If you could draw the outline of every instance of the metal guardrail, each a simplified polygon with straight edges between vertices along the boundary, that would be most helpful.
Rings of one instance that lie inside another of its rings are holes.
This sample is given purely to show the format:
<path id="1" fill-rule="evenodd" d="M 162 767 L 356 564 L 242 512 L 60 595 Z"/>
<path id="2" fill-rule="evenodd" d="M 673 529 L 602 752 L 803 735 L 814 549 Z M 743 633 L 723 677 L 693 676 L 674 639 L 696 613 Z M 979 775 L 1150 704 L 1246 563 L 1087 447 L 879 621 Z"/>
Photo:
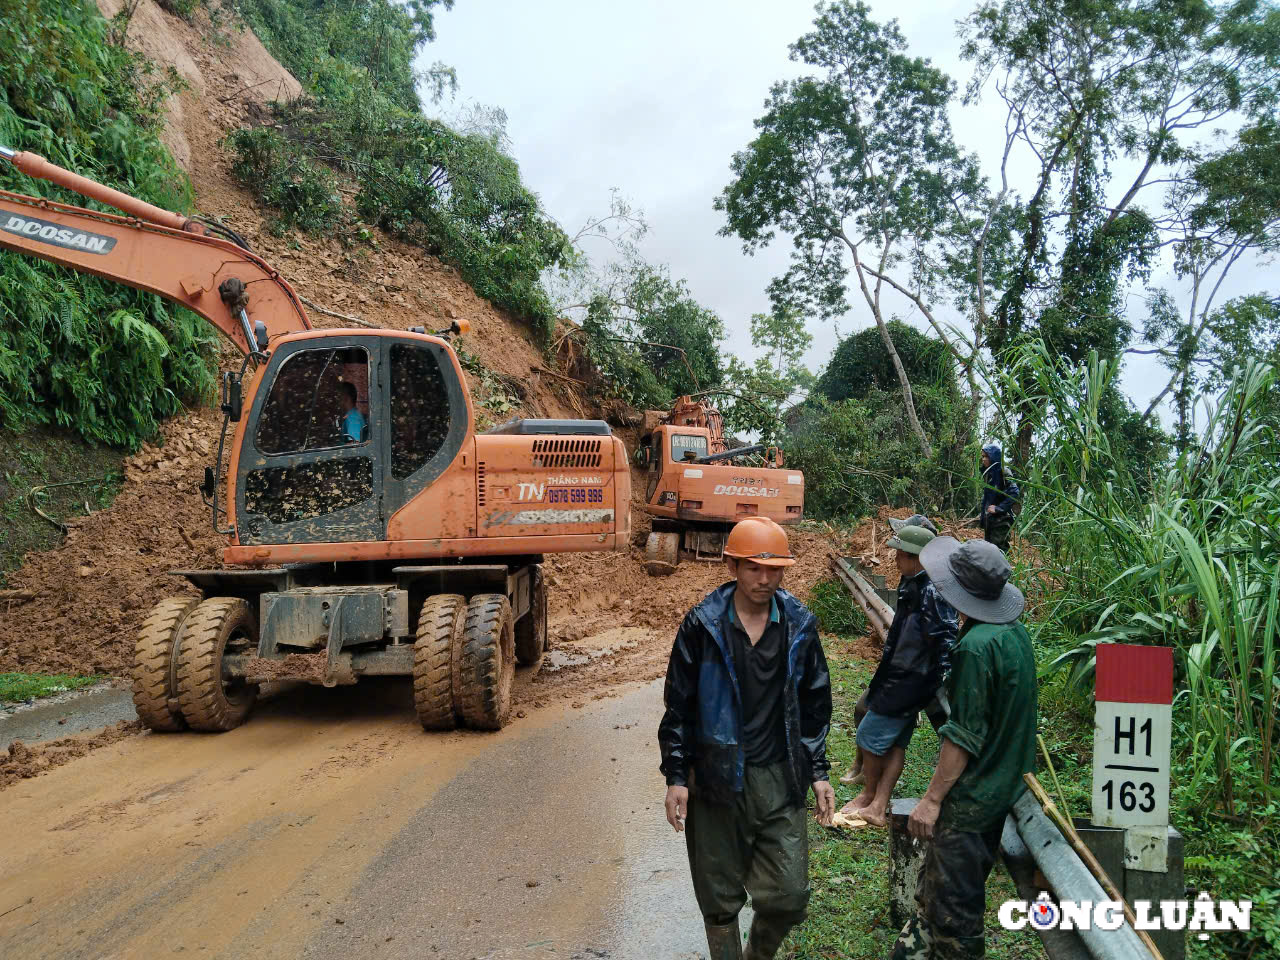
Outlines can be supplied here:
<path id="1" fill-rule="evenodd" d="M 869 622 L 882 642 L 886 639 L 893 617 L 893 611 L 878 595 L 875 588 L 858 570 L 854 563 L 847 558 L 840 557 L 832 553 L 829 557 L 830 566 L 868 616 Z"/>

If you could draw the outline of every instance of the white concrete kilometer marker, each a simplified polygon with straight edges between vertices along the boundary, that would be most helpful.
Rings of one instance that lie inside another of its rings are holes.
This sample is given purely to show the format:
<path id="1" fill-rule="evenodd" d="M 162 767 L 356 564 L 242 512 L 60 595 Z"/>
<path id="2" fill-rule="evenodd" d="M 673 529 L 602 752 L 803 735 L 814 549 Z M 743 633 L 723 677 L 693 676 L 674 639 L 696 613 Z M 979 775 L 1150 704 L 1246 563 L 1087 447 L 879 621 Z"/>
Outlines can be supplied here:
<path id="1" fill-rule="evenodd" d="M 1125 828 L 1125 868 L 1166 873 L 1173 663 L 1172 648 L 1114 644 L 1096 646 L 1096 705 L 1092 813 L 1093 825 Z"/>

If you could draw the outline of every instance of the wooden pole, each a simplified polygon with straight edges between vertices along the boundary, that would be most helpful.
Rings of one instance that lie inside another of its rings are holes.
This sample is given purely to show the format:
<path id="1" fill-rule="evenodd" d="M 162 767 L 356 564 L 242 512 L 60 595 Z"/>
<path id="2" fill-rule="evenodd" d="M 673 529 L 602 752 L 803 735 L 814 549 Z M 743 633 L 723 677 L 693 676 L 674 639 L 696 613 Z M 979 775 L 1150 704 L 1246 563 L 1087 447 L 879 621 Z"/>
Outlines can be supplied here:
<path id="1" fill-rule="evenodd" d="M 1163 960 L 1163 957 L 1147 932 L 1138 928 L 1136 918 L 1130 906 L 1109 876 L 1077 834 L 1072 823 L 1061 812 L 1033 774 L 1025 773 L 1024 779 L 1033 795 L 1043 808 L 1045 813 L 1056 825 L 1111 899 L 1121 904 L 1126 918 L 1131 927 L 1155 960 Z"/>

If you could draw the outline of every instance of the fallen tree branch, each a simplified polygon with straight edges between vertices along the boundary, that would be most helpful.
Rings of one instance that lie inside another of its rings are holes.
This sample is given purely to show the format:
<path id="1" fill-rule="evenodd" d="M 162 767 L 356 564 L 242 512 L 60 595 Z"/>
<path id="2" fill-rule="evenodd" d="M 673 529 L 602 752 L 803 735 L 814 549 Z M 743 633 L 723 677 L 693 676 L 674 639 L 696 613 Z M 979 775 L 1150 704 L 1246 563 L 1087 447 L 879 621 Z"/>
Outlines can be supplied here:
<path id="1" fill-rule="evenodd" d="M 299 299 L 304 304 L 317 312 L 331 317 L 363 326 L 378 329 L 377 325 L 356 316 L 342 314 L 324 307 L 299 294 Z"/>
<path id="2" fill-rule="evenodd" d="M 570 377 L 539 366 L 533 366 L 532 369 L 540 373 L 544 373 L 566 381 L 584 386 L 588 385 L 585 381 Z"/>
<path id="3" fill-rule="evenodd" d="M 225 97 L 219 98 L 219 102 L 226 104 L 240 95 L 265 84 L 272 82 L 273 78 L 267 78 L 267 79 L 254 84 L 244 86 L 230 95 Z"/>
<path id="4" fill-rule="evenodd" d="M 13 602 L 20 602 L 34 599 L 39 595 L 33 591 L 17 589 L 0 589 L 0 602 L 6 601 Z"/>

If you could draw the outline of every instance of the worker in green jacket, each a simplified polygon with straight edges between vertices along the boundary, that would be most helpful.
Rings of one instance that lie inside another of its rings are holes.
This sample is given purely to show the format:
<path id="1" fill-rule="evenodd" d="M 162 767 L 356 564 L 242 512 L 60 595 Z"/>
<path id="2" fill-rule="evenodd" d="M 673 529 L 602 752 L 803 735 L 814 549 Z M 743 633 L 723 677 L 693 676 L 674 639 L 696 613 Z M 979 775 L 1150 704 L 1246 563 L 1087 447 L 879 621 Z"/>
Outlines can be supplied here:
<path id="1" fill-rule="evenodd" d="M 1001 550 L 990 542 L 937 537 L 924 546 L 919 559 L 939 595 L 965 617 L 951 655 L 952 667 L 944 688 L 952 711 L 939 732 L 940 752 L 929 788 L 908 819 L 908 829 L 915 837 L 930 840 L 917 888 L 917 910 L 899 936 L 890 960 L 976 960 L 984 955 L 985 883 L 997 857 L 1005 818 L 1025 787 L 1023 774 L 1033 769 L 1037 720 L 1036 666 L 1029 635 L 1019 619 L 1026 603 L 1020 590 L 1007 582 L 1012 569 Z"/>

